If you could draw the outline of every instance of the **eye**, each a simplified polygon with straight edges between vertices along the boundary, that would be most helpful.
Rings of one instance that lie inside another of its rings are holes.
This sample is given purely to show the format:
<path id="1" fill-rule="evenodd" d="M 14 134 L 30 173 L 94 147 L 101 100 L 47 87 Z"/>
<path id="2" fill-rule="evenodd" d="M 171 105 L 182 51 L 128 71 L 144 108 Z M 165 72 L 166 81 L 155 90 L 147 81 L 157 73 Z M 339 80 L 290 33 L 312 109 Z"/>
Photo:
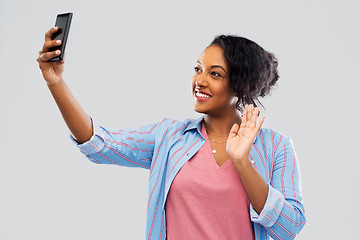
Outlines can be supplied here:
<path id="1" fill-rule="evenodd" d="M 198 67 L 194 67 L 194 71 L 197 72 L 201 72 L 201 69 Z"/>
<path id="2" fill-rule="evenodd" d="M 211 71 L 211 75 L 216 77 L 220 77 L 222 76 L 218 73 L 213 71 L 212 73 Z"/>

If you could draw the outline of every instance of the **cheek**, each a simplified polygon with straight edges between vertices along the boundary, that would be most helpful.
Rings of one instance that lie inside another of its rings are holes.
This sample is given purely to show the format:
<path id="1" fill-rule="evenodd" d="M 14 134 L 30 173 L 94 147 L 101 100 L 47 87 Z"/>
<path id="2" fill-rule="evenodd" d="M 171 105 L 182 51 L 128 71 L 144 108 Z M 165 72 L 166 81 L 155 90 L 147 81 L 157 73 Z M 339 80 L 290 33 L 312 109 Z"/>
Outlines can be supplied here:
<path id="1" fill-rule="evenodd" d="M 229 92 L 225 85 L 221 83 L 219 83 L 215 85 L 214 84 L 213 88 L 216 93 L 224 97 L 226 97 L 230 94 L 227 92 Z"/>
<path id="2" fill-rule="evenodd" d="M 226 94 L 230 97 L 228 98 L 232 98 L 236 97 L 236 93 L 233 91 L 228 82 L 226 82 L 226 84 L 225 82 L 223 86 L 224 88 L 224 92 L 226 92 Z"/>
<path id="3" fill-rule="evenodd" d="M 194 89 L 195 85 L 196 79 L 195 75 L 193 75 L 192 80 L 191 84 L 192 82 L 192 86 Z"/>
<path id="4" fill-rule="evenodd" d="M 236 97 L 236 93 L 229 87 L 227 90 L 229 95 L 233 97 L 232 98 Z"/>
<path id="5" fill-rule="evenodd" d="M 230 86 L 224 86 L 222 83 L 221 86 L 218 86 L 217 89 L 218 94 L 222 96 L 221 97 L 225 100 L 230 100 L 228 99 L 232 100 L 235 96 L 236 98 L 236 96 L 233 91 L 228 87 Z"/>

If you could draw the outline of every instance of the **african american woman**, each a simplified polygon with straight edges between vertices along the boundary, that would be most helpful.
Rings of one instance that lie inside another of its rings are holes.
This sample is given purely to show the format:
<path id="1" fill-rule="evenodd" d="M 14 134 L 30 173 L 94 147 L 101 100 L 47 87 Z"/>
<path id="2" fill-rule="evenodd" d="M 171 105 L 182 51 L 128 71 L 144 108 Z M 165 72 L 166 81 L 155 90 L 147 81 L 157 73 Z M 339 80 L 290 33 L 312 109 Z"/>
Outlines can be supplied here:
<path id="1" fill-rule="evenodd" d="M 37 60 L 47 85 L 53 96 L 71 133 L 70 137 L 88 159 L 97 164 L 111 164 L 149 169 L 150 173 L 149 178 L 146 229 L 146 239 L 165 239 L 170 240 L 197 239 L 237 239 L 294 239 L 305 224 L 304 208 L 302 202 L 299 166 L 291 139 L 277 131 L 262 127 L 265 117 L 259 117 L 259 98 L 268 94 L 279 78 L 276 58 L 253 41 L 239 36 L 223 35 L 216 37 L 197 59 L 192 80 L 192 89 L 195 111 L 203 115 L 198 119 L 187 119 L 183 121 L 168 119 L 136 129 L 110 129 L 97 125 L 95 120 L 90 118 L 76 100 L 62 78 L 64 62 L 47 62 L 53 57 L 59 55 L 60 51 L 48 52 L 49 48 L 60 45 L 59 41 L 51 40 L 52 35 L 59 29 L 53 27 L 45 35 L 45 42 Z"/>

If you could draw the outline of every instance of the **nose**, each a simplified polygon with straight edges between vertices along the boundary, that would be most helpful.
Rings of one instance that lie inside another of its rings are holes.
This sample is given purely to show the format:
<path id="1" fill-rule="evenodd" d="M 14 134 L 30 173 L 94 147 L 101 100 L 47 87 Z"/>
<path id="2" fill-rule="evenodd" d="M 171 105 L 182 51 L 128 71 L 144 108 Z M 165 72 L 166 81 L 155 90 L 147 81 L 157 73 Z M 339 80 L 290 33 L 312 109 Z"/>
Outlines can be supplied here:
<path id="1" fill-rule="evenodd" d="M 207 81 L 205 76 L 203 75 L 205 74 L 200 74 L 197 78 L 195 82 L 196 87 L 200 88 L 202 87 L 206 87 L 207 85 Z"/>

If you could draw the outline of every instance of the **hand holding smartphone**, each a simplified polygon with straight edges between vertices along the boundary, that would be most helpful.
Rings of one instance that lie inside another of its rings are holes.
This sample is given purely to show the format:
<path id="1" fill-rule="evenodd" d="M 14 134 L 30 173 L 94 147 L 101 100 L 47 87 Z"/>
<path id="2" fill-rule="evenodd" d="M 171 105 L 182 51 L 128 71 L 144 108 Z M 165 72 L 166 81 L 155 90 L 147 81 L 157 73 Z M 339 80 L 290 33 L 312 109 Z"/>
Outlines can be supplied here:
<path id="1" fill-rule="evenodd" d="M 64 57 L 65 49 L 71 23 L 73 13 L 69 12 L 69 13 L 58 14 L 56 19 L 55 26 L 58 27 L 58 31 L 52 35 L 52 40 L 61 40 L 61 44 L 62 45 L 49 48 L 48 52 L 59 50 L 62 51 L 60 55 L 50 59 L 48 61 L 52 62 L 57 61 L 62 61 Z"/>

